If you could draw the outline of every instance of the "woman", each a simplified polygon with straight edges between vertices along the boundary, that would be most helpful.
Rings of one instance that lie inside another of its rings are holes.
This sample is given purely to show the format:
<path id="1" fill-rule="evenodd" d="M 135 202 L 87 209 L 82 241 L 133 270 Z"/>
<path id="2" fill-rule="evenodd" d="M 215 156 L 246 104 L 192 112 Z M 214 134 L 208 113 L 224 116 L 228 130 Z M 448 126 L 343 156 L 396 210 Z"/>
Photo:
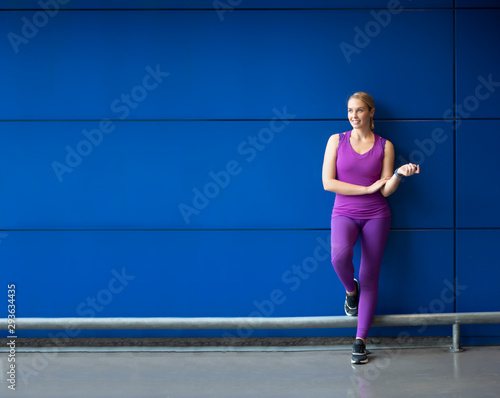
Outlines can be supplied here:
<path id="1" fill-rule="evenodd" d="M 373 133 L 374 127 L 373 118 L 375 110 L 375 104 L 369 93 L 357 92 L 348 99 L 348 118 L 352 127 L 351 131 L 331 136 L 326 147 L 322 175 L 324 189 L 336 193 L 331 222 L 331 244 L 332 263 L 339 278 L 346 290 L 345 311 L 348 316 L 359 316 L 356 337 L 353 347 L 351 364 L 364 364 L 368 362 L 366 351 L 366 340 L 375 310 L 378 291 L 378 280 L 384 247 L 389 234 L 391 218 L 390 209 L 385 198 L 395 192 L 403 176 L 407 177 L 420 172 L 419 166 L 411 163 L 404 165 L 393 171 L 395 155 L 392 143 Z M 353 248 L 359 236 L 361 236 L 361 260 L 359 272 L 359 282 L 354 277 Z"/>

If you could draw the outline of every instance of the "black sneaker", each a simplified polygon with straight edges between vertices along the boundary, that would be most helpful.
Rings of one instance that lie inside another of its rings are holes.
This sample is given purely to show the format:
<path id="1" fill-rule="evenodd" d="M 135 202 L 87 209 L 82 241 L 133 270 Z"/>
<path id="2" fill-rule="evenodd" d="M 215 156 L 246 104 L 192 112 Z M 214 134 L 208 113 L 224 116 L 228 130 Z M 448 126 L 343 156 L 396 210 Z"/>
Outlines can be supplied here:
<path id="1" fill-rule="evenodd" d="M 353 346 L 352 353 L 351 363 L 354 364 L 364 364 L 368 363 L 368 359 L 365 345 L 361 339 L 356 339 Z"/>
<path id="2" fill-rule="evenodd" d="M 357 288 L 357 292 L 356 294 L 351 296 L 346 293 L 345 306 L 345 311 L 346 315 L 351 316 L 356 316 L 358 315 L 358 311 L 359 295 L 360 289 L 359 282 L 355 279 L 354 279 Z"/>

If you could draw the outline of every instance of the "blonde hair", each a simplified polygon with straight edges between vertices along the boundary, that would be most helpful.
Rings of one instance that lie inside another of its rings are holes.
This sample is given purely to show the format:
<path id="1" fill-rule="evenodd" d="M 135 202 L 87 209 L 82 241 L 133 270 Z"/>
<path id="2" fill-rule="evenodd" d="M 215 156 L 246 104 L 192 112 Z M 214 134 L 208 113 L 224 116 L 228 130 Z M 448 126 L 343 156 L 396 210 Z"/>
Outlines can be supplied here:
<path id="1" fill-rule="evenodd" d="M 364 92 L 356 92 L 349 97 L 349 100 L 353 98 L 358 99 L 362 101 L 368 106 L 369 110 L 370 111 L 375 108 L 375 103 L 372 97 L 368 93 Z M 373 117 L 371 117 L 370 120 L 370 127 L 372 131 L 374 130 L 374 126 Z"/>

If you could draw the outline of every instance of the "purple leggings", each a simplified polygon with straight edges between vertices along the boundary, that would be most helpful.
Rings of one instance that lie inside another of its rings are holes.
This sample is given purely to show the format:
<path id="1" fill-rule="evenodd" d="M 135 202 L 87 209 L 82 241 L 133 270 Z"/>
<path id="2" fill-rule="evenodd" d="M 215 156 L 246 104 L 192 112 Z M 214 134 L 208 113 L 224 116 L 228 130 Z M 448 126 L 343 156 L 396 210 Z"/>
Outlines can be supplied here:
<path id="1" fill-rule="evenodd" d="M 358 323 L 356 337 L 366 339 L 374 315 L 377 300 L 379 276 L 383 252 L 390 230 L 391 217 L 371 219 L 354 219 L 344 216 L 333 216 L 331 222 L 331 256 L 333 266 L 346 291 L 351 292 L 356 290 L 354 279 L 353 248 L 360 234 L 361 236 L 361 259 L 359 272 L 360 294 L 360 299 L 358 307 Z"/>

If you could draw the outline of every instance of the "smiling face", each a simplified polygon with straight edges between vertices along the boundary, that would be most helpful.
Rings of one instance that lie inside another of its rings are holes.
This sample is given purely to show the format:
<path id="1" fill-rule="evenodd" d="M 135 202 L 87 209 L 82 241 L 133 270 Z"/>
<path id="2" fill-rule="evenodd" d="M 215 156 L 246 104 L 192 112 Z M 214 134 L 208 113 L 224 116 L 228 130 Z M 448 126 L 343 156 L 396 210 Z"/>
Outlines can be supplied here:
<path id="1" fill-rule="evenodd" d="M 366 129 L 371 130 L 371 119 L 374 114 L 374 108 L 370 109 L 368 105 L 363 101 L 359 99 L 355 98 L 351 98 L 348 102 L 348 118 L 350 122 L 353 129 L 359 129 L 363 130 Z"/>

